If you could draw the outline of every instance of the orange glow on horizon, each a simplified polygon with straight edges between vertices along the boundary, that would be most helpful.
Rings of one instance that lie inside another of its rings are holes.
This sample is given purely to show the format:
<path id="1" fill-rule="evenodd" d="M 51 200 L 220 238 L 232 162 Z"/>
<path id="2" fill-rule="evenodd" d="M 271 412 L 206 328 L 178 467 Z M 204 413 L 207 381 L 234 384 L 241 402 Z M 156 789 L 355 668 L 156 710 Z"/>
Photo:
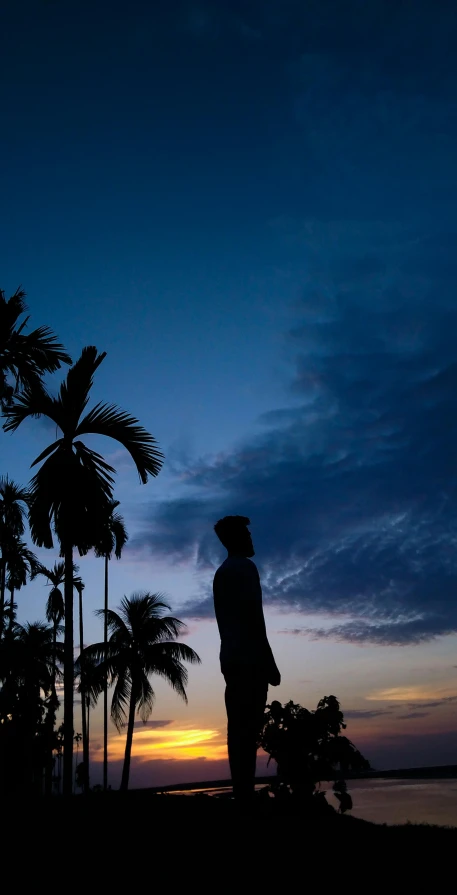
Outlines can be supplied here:
<path id="1" fill-rule="evenodd" d="M 219 730 L 210 728 L 206 729 L 195 728 L 175 727 L 171 726 L 164 729 L 136 728 L 133 735 L 132 756 L 141 761 L 145 761 L 153 759 L 168 760 L 186 760 L 196 758 L 204 758 L 208 760 L 218 760 L 227 758 L 227 751 L 226 740 Z M 119 760 L 124 758 L 126 734 L 115 734 L 109 739 L 108 750 L 110 760 Z M 93 753 L 93 760 L 102 761 L 102 749 L 96 749 Z"/>

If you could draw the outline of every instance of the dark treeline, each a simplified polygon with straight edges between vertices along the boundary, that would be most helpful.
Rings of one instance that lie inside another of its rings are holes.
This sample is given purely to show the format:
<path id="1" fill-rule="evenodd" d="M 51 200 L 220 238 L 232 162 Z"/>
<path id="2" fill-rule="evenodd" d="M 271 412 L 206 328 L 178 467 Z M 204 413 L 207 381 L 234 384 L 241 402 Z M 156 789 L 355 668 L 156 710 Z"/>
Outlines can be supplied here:
<path id="1" fill-rule="evenodd" d="M 24 291 L 18 290 L 8 299 L 0 290 L 0 401 L 4 433 L 15 433 L 25 420 L 45 417 L 56 426 L 56 439 L 30 464 L 39 468 L 25 488 L 10 479 L 5 470 L 0 481 L 0 791 L 4 794 L 31 792 L 72 794 L 75 783 L 86 792 L 89 788 L 90 713 L 101 696 L 104 702 L 104 788 L 108 788 L 108 688 L 112 689 L 111 717 L 118 729 L 128 726 L 121 788 L 127 789 L 135 712 L 146 721 L 155 700 L 150 678 L 156 673 L 166 678 L 178 694 L 186 700 L 187 672 L 184 663 L 199 662 L 196 652 L 176 640 L 184 625 L 165 613 L 171 608 L 152 592 L 124 597 L 118 612 L 109 608 L 108 579 L 109 561 L 113 554 L 119 559 L 128 536 L 114 493 L 114 468 L 83 442 L 87 434 L 103 435 L 118 442 L 129 452 L 143 484 L 159 473 L 164 459 L 154 437 L 141 426 L 138 420 L 115 405 L 101 402 L 87 410 L 95 373 L 106 355 L 87 345 L 74 363 L 50 328 L 44 326 L 28 332 Z M 103 641 L 83 649 L 83 625 L 84 583 L 75 564 L 75 555 L 84 556 L 91 550 L 104 561 Z M 46 604 L 36 613 L 47 619 L 20 625 L 17 620 L 17 602 L 22 587 L 39 575 L 49 588 Z M 65 363 L 69 368 L 55 398 L 50 393 L 42 377 L 56 372 Z M 27 531 L 34 546 L 59 551 L 53 565 L 42 565 L 27 544 Z M 75 592 L 78 598 L 78 656 L 75 663 L 75 628 L 73 610 Z M 82 712 L 75 725 L 75 694 Z M 82 762 L 78 757 L 82 742 Z"/>

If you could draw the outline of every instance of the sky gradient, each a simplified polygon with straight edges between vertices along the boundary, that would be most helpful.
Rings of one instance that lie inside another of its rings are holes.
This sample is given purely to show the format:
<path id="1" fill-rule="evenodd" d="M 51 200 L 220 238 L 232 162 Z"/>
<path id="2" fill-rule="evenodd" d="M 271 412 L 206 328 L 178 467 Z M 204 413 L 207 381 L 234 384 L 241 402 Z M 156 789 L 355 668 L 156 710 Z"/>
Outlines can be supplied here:
<path id="1" fill-rule="evenodd" d="M 225 714 L 211 595 L 213 573 L 224 554 L 211 528 L 226 513 L 250 516 L 270 638 L 284 680 L 273 697 L 313 707 L 324 694 L 336 693 L 348 717 L 348 734 L 377 768 L 455 762 L 457 687 L 457 341 L 456 257 L 457 11 L 448 3 L 269 0 L 131 3 L 79 0 L 15 0 L 1 4 L 3 71 L 0 87 L 4 126 L 2 184 L 2 287 L 10 294 L 21 282 L 28 294 L 32 325 L 51 324 L 74 358 L 87 343 L 108 353 L 97 375 L 92 399 L 115 402 L 136 416 L 156 438 L 167 459 L 159 478 L 141 487 L 128 456 L 113 443 L 89 439 L 118 470 L 116 492 L 131 536 L 121 562 L 111 562 L 111 606 L 136 590 L 165 591 L 174 612 L 189 623 L 185 640 L 201 654 L 202 667 L 191 668 L 187 708 L 160 682 L 152 723 L 135 731 L 132 786 L 226 776 Z M 30 463 L 55 436 L 44 421 L 34 421 L 0 440 L 1 471 L 26 484 Z M 83 558 L 86 643 L 102 637 L 94 611 L 102 605 L 103 563 Z M 43 618 L 46 589 L 37 581 L 18 594 L 19 620 Z M 112 783 L 117 782 L 124 740 L 111 728 Z M 102 746 L 99 708 L 92 724 L 94 764 Z M 48 565 L 57 558 L 57 551 L 38 551 Z"/>

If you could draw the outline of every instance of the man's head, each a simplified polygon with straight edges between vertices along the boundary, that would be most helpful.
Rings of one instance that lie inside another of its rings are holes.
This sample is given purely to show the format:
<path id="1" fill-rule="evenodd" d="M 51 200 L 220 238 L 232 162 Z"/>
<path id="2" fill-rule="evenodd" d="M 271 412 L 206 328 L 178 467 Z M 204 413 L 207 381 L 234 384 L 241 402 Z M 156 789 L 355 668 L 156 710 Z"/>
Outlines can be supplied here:
<path id="1" fill-rule="evenodd" d="M 247 557 L 252 557 L 255 553 L 252 541 L 251 534 L 247 528 L 250 524 L 249 518 L 237 515 L 235 516 L 227 516 L 219 520 L 214 527 L 215 532 L 222 544 L 227 550 L 229 555 L 235 555 Z"/>

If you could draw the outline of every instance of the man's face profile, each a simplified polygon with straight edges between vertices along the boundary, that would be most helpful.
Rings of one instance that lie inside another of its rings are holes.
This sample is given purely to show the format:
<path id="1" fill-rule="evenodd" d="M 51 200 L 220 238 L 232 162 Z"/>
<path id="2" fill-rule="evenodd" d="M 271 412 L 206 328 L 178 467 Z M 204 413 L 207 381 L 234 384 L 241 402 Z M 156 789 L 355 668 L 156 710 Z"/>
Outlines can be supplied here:
<path id="1" fill-rule="evenodd" d="M 250 531 L 246 528 L 240 532 L 240 553 L 247 557 L 251 557 L 255 555 L 255 551 L 253 546 L 252 537 Z"/>

